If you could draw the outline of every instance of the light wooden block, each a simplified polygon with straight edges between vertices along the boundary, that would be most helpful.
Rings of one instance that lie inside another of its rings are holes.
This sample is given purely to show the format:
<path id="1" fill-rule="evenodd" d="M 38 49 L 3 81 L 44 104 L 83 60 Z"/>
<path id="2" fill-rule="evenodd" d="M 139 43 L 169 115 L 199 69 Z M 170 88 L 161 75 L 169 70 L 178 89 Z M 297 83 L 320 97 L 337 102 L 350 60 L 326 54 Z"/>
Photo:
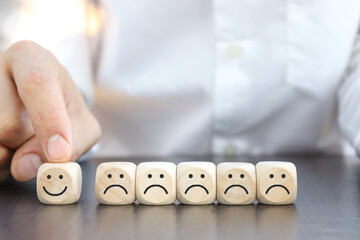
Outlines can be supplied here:
<path id="1" fill-rule="evenodd" d="M 232 162 L 222 162 L 217 167 L 217 198 L 218 202 L 222 204 L 233 205 L 244 205 L 253 203 L 255 199 L 256 195 L 256 176 L 255 167 L 252 163 Z"/>
<path id="2" fill-rule="evenodd" d="M 40 166 L 38 170 L 37 179 L 37 194 L 38 198 L 42 203 L 47 204 L 59 205 L 64 204 L 71 204 L 77 202 L 80 197 L 81 192 L 82 180 L 82 173 L 79 164 L 72 162 L 66 163 L 45 163 Z"/>
<path id="3" fill-rule="evenodd" d="M 260 162 L 256 165 L 257 183 L 257 200 L 261 203 L 265 204 L 278 205 L 291 204 L 296 200 L 297 194 L 297 177 L 296 168 L 294 164 L 289 162 L 272 162 Z"/>
<path id="4" fill-rule="evenodd" d="M 176 164 L 169 162 L 143 162 L 138 165 L 136 173 L 136 193 L 137 199 L 140 203 L 148 205 L 162 205 L 171 204 L 175 202 L 176 198 Z"/>
<path id="5" fill-rule="evenodd" d="M 210 204 L 214 202 L 216 198 L 216 167 L 214 163 L 210 162 L 185 162 L 178 164 L 177 169 L 177 197 L 180 203 L 192 205 L 197 205 Z"/>
<path id="6" fill-rule="evenodd" d="M 122 205 L 135 203 L 134 202 L 136 198 L 135 193 L 135 183 L 136 165 L 131 162 L 107 162 L 101 164 L 97 167 L 95 185 L 96 198 L 100 203 L 110 205 Z"/>

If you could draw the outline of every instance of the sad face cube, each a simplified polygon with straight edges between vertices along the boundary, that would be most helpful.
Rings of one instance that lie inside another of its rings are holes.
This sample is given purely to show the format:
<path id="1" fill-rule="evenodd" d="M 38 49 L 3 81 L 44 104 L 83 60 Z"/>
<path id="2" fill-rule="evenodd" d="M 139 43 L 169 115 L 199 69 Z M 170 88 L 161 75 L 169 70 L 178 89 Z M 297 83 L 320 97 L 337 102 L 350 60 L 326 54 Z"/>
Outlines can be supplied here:
<path id="1" fill-rule="evenodd" d="M 140 203 L 148 205 L 162 205 L 171 204 L 175 202 L 176 198 L 176 164 L 169 162 L 145 162 L 139 164 L 137 168 L 136 175 L 136 193 L 137 199 Z"/>
<path id="2" fill-rule="evenodd" d="M 47 204 L 52 204 L 56 205 L 65 204 L 69 204 L 77 202 L 80 197 L 81 192 L 82 178 L 81 168 L 77 163 L 73 162 L 66 163 L 45 163 L 40 166 L 38 170 L 37 179 L 37 194 L 38 198 L 42 203 Z"/>
<path id="3" fill-rule="evenodd" d="M 222 204 L 233 205 L 243 205 L 253 203 L 255 199 L 256 195 L 256 178 L 255 167 L 252 163 L 230 162 L 225 163 L 220 163 L 217 167 L 217 198 L 218 202 Z"/>
<path id="4" fill-rule="evenodd" d="M 179 201 L 184 204 L 196 205 L 209 204 L 214 202 L 216 197 L 216 167 L 214 163 L 210 162 L 185 162 L 178 164 L 177 169 L 177 197 Z"/>
<path id="5" fill-rule="evenodd" d="M 294 164 L 289 162 L 260 162 L 256 165 L 257 183 L 257 199 L 260 203 L 267 204 L 277 205 L 290 204 L 294 202 L 296 198 L 297 194 L 297 177 L 296 168 Z"/>
<path id="6" fill-rule="evenodd" d="M 99 202 L 103 204 L 114 205 L 119 205 L 130 204 L 134 202 L 136 198 L 135 195 L 135 184 L 136 164 L 129 162 L 107 162 L 99 165 L 96 172 L 96 178 L 95 187 L 96 197 Z"/>

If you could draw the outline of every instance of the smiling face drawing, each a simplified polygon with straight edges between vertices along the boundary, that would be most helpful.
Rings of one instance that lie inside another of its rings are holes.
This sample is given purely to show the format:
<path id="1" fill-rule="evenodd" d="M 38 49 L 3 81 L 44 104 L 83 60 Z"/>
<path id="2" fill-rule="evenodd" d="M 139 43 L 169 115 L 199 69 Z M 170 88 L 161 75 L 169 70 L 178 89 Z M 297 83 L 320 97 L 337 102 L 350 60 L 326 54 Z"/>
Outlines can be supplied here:
<path id="1" fill-rule="evenodd" d="M 43 195 L 47 195 L 47 197 L 52 197 L 57 199 L 57 201 L 61 201 L 67 197 L 67 191 L 71 189 L 73 187 L 71 179 L 71 177 L 67 172 L 62 169 L 58 168 L 52 168 L 54 169 L 50 169 L 43 173 L 40 177 L 40 181 L 42 182 L 42 186 L 41 187 L 43 191 L 40 193 Z"/>
<path id="2" fill-rule="evenodd" d="M 297 187 L 296 176 L 296 170 L 294 165 L 290 163 L 289 164 L 281 162 L 277 165 L 271 162 L 268 165 L 260 166 L 261 169 L 258 172 L 258 195 L 260 196 L 259 201 L 264 203 L 273 204 L 286 204 L 291 203 L 295 200 L 296 196 Z"/>
<path id="3" fill-rule="evenodd" d="M 96 196 L 99 202 L 104 204 L 115 205 L 119 205 L 133 203 L 135 200 L 135 177 L 136 165 L 132 163 L 128 162 L 109 162 L 107 163 L 103 163 L 98 166 L 96 174 L 96 181 L 95 185 L 96 191 Z"/>
<path id="4" fill-rule="evenodd" d="M 81 171 L 79 165 L 76 163 L 65 163 L 61 164 L 51 163 L 44 163 L 39 169 L 37 179 L 37 191 L 39 200 L 44 203 L 49 204 L 68 204 L 77 201 L 80 195 L 81 185 Z"/>
<path id="5" fill-rule="evenodd" d="M 215 177 L 216 179 L 215 171 L 216 173 L 215 166 L 211 163 L 192 163 L 186 162 L 188 163 L 182 163 L 178 165 L 178 172 L 177 176 L 178 182 L 178 197 L 180 202 L 187 204 L 207 204 L 213 202 L 215 199 L 216 186 Z"/>
<path id="6" fill-rule="evenodd" d="M 137 171 L 137 184 L 136 189 L 139 202 L 143 204 L 158 205 L 169 204 L 174 202 L 176 198 L 176 181 L 175 183 L 176 168 L 175 164 L 171 163 L 161 162 L 148 162 L 139 164 Z"/>

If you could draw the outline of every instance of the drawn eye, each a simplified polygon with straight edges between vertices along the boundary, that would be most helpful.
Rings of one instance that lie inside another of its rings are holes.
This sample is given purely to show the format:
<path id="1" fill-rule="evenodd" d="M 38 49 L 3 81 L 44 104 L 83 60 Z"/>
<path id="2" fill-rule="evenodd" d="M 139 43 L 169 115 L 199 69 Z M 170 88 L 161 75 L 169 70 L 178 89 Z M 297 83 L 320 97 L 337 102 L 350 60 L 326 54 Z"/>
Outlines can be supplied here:
<path id="1" fill-rule="evenodd" d="M 120 174 L 120 178 L 123 178 L 125 176 L 122 174 Z"/>
<path id="2" fill-rule="evenodd" d="M 240 178 L 244 178 L 244 174 L 242 174 L 241 173 Z"/>
<path id="3" fill-rule="evenodd" d="M 228 177 L 231 178 L 232 178 L 232 174 L 229 174 Z"/>
<path id="4" fill-rule="evenodd" d="M 107 175 L 109 179 L 110 178 L 113 176 L 110 174 Z"/>
<path id="5" fill-rule="evenodd" d="M 164 175 L 162 174 L 160 174 L 160 178 L 164 178 Z"/>
<path id="6" fill-rule="evenodd" d="M 272 178 L 275 176 L 272 174 L 270 174 L 269 177 Z"/>
<path id="7" fill-rule="evenodd" d="M 191 174 L 189 174 L 189 178 L 192 178 L 194 176 Z"/>
<path id="8" fill-rule="evenodd" d="M 152 174 L 148 174 L 148 178 L 152 178 Z"/>
<path id="9" fill-rule="evenodd" d="M 284 178 L 287 176 L 284 174 L 282 174 L 281 177 Z"/>
<path id="10" fill-rule="evenodd" d="M 51 175 L 47 175 L 47 179 L 51 179 Z"/>
<path id="11" fill-rule="evenodd" d="M 204 178 L 206 176 L 203 174 L 201 174 L 201 178 Z"/>
<path id="12" fill-rule="evenodd" d="M 59 179 L 63 179 L 63 175 L 59 175 Z"/>

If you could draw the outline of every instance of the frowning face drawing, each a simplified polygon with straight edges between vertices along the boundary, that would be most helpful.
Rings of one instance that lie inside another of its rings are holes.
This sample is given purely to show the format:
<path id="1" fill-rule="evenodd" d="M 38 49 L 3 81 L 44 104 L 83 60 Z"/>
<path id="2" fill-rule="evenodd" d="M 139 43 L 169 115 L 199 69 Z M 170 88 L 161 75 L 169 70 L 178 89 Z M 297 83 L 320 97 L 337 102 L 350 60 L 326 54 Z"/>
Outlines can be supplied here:
<path id="1" fill-rule="evenodd" d="M 256 190 L 256 183 L 253 176 L 252 176 L 247 172 L 241 169 L 231 169 L 219 176 L 218 174 L 218 191 L 217 193 L 219 202 L 221 197 L 222 203 L 231 204 L 248 204 L 254 202 L 255 198 Z"/>
<path id="2" fill-rule="evenodd" d="M 97 198 L 100 203 L 112 205 L 119 205 L 133 203 L 135 200 L 135 177 L 136 165 L 132 163 L 128 162 L 110 162 L 99 165 L 96 175 L 96 192 Z"/>
<path id="3" fill-rule="evenodd" d="M 176 165 L 172 163 L 164 162 L 148 162 L 139 164 L 137 171 L 137 196 L 140 203 L 152 205 L 160 205 L 173 203 L 176 199 Z"/>
<path id="4" fill-rule="evenodd" d="M 267 199 L 274 202 L 283 201 L 291 197 L 292 193 L 291 191 L 294 187 L 294 182 L 292 177 L 289 172 L 284 169 L 278 168 L 273 168 L 265 172 L 262 179 L 264 179 L 263 184 L 260 185 L 260 190 L 264 195 Z"/>
<path id="5" fill-rule="evenodd" d="M 216 190 L 216 172 L 214 163 L 196 162 L 186 162 L 178 165 L 178 171 L 177 175 L 178 183 L 178 197 L 180 202 L 187 204 L 207 204 L 212 202 L 215 200 Z"/>
<path id="6" fill-rule="evenodd" d="M 217 198 L 218 202 L 222 204 L 233 205 L 243 205 L 253 203 L 255 199 L 256 195 L 256 176 L 255 167 L 252 163 L 238 162 L 223 162 L 217 165 Z"/>
<path id="7" fill-rule="evenodd" d="M 297 194 L 297 178 L 295 165 L 291 163 L 285 162 L 262 162 L 257 164 L 257 193 L 259 202 L 269 204 L 288 204 L 294 202 L 296 198 Z"/>

